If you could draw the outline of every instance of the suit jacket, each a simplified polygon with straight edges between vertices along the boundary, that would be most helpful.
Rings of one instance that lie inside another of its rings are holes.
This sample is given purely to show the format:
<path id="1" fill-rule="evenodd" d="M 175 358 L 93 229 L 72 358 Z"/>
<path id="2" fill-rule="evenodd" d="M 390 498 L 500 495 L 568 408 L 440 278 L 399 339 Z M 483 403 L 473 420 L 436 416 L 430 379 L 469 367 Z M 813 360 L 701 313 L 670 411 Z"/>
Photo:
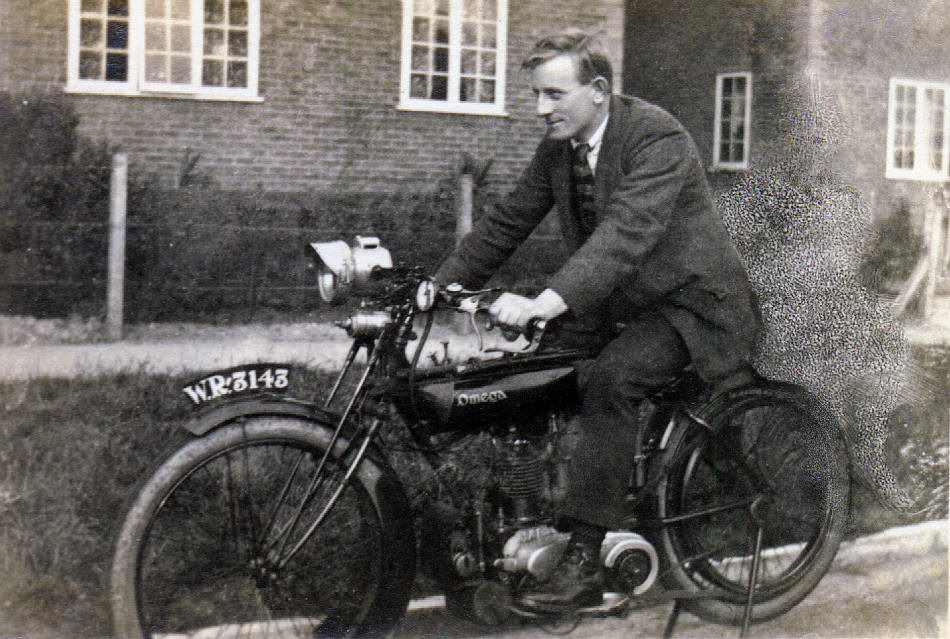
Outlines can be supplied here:
<path id="1" fill-rule="evenodd" d="M 481 286 L 524 240 L 553 207 L 557 209 L 561 232 L 570 256 L 548 284 L 577 316 L 603 311 L 607 304 L 620 311 L 619 320 L 630 319 L 648 310 L 658 310 L 682 335 L 699 374 L 709 381 L 725 376 L 749 361 L 758 319 L 747 274 L 715 207 L 695 145 L 683 126 L 662 109 L 636 98 L 613 95 L 596 171 L 594 190 L 597 221 L 592 233 L 586 235 L 580 225 L 572 192 L 571 142 L 544 139 L 514 189 L 495 209 L 485 215 L 435 275 L 440 282 L 459 282 L 470 287 Z"/>

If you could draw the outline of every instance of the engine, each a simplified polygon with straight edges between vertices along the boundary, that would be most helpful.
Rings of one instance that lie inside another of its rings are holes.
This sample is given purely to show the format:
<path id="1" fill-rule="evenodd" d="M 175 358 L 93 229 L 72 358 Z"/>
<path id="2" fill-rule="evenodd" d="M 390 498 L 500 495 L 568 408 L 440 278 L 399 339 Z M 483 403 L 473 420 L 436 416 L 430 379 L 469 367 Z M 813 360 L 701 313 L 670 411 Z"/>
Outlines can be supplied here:
<path id="1" fill-rule="evenodd" d="M 467 510 L 442 504 L 431 510 L 423 526 L 423 539 L 428 573 L 443 585 L 449 605 L 457 612 L 486 624 L 498 623 L 508 615 L 511 595 L 519 584 L 544 581 L 557 564 L 569 540 L 569 535 L 553 528 L 555 506 L 567 487 L 567 467 L 574 437 L 570 423 L 563 416 L 551 415 L 543 422 L 492 429 L 487 441 L 490 475 L 483 490 L 469 493 L 479 495 Z M 659 569 L 656 549 L 638 533 L 617 531 L 608 533 L 601 547 L 601 557 L 610 590 L 626 597 L 642 594 L 654 584 Z"/>

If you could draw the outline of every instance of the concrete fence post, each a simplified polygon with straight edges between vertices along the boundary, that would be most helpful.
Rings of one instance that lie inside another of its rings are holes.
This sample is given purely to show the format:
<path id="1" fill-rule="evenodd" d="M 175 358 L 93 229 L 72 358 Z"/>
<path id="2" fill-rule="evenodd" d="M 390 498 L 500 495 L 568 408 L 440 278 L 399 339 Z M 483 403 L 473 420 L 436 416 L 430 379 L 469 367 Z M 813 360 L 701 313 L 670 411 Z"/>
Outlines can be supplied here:
<path id="1" fill-rule="evenodd" d="M 113 154 L 110 188 L 110 210 L 107 299 L 107 321 L 109 338 L 115 340 L 121 339 L 123 326 L 125 248 L 126 242 L 127 175 L 128 155 L 122 152 Z"/>
<path id="2" fill-rule="evenodd" d="M 460 175 L 458 216 L 456 223 L 456 234 L 455 241 L 457 247 L 464 237 L 472 230 L 473 200 L 473 191 L 474 177 L 472 173 L 464 172 Z"/>

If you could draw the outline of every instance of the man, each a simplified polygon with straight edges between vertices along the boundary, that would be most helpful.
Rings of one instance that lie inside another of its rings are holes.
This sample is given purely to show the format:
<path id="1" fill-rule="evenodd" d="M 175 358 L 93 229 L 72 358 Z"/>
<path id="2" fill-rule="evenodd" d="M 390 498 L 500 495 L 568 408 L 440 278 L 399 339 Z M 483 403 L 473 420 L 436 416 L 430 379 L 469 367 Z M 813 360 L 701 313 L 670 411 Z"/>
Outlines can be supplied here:
<path id="1" fill-rule="evenodd" d="M 535 299 L 507 293 L 498 298 L 491 309 L 501 323 L 522 327 L 532 318 L 552 319 L 568 311 L 580 318 L 598 318 L 600 326 L 622 321 L 626 327 L 605 346 L 593 363 L 583 393 L 580 440 L 571 465 L 570 488 L 561 509 L 562 523 L 573 531 L 564 557 L 549 582 L 523 596 L 522 604 L 544 610 L 559 611 L 601 603 L 604 583 L 598 552 L 606 531 L 619 526 L 633 458 L 639 405 L 649 392 L 670 382 L 690 363 L 708 383 L 715 384 L 747 369 L 757 321 L 747 275 L 714 206 L 704 172 L 690 136 L 672 116 L 643 100 L 611 94 L 611 66 L 601 45 L 585 32 L 569 29 L 538 41 L 523 63 L 537 98 L 537 114 L 548 127 L 531 163 L 507 198 L 492 212 L 485 215 L 435 275 L 441 283 L 459 282 L 470 287 L 481 286 L 553 207 L 557 209 L 561 232 L 570 257 Z"/>

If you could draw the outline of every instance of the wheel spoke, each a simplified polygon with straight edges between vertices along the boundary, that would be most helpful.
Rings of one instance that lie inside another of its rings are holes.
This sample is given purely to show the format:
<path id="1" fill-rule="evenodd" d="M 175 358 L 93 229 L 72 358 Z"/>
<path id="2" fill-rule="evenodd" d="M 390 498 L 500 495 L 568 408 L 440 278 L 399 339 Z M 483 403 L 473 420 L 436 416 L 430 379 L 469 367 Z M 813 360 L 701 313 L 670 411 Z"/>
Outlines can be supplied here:
<path id="1" fill-rule="evenodd" d="M 315 473 L 324 450 L 294 439 L 268 438 L 235 429 L 226 446 L 182 468 L 178 477 L 169 479 L 168 493 L 160 501 L 143 533 L 136 571 L 140 620 L 147 636 L 254 637 L 313 637 L 323 619 L 343 629 L 366 613 L 369 603 L 380 594 L 382 540 L 377 513 L 362 483 L 351 474 L 347 483 L 335 468 L 336 458 L 327 459 L 322 480 Z M 281 558 L 265 552 L 266 544 L 272 548 L 277 534 L 288 549 Z M 328 483 L 331 472 L 338 478 Z"/>
<path id="2" fill-rule="evenodd" d="M 753 500 L 747 499 L 735 501 L 722 505 L 669 517 L 664 517 L 661 522 L 665 525 L 679 523 L 699 518 L 707 517 L 724 512 L 747 508 L 751 505 Z"/>

